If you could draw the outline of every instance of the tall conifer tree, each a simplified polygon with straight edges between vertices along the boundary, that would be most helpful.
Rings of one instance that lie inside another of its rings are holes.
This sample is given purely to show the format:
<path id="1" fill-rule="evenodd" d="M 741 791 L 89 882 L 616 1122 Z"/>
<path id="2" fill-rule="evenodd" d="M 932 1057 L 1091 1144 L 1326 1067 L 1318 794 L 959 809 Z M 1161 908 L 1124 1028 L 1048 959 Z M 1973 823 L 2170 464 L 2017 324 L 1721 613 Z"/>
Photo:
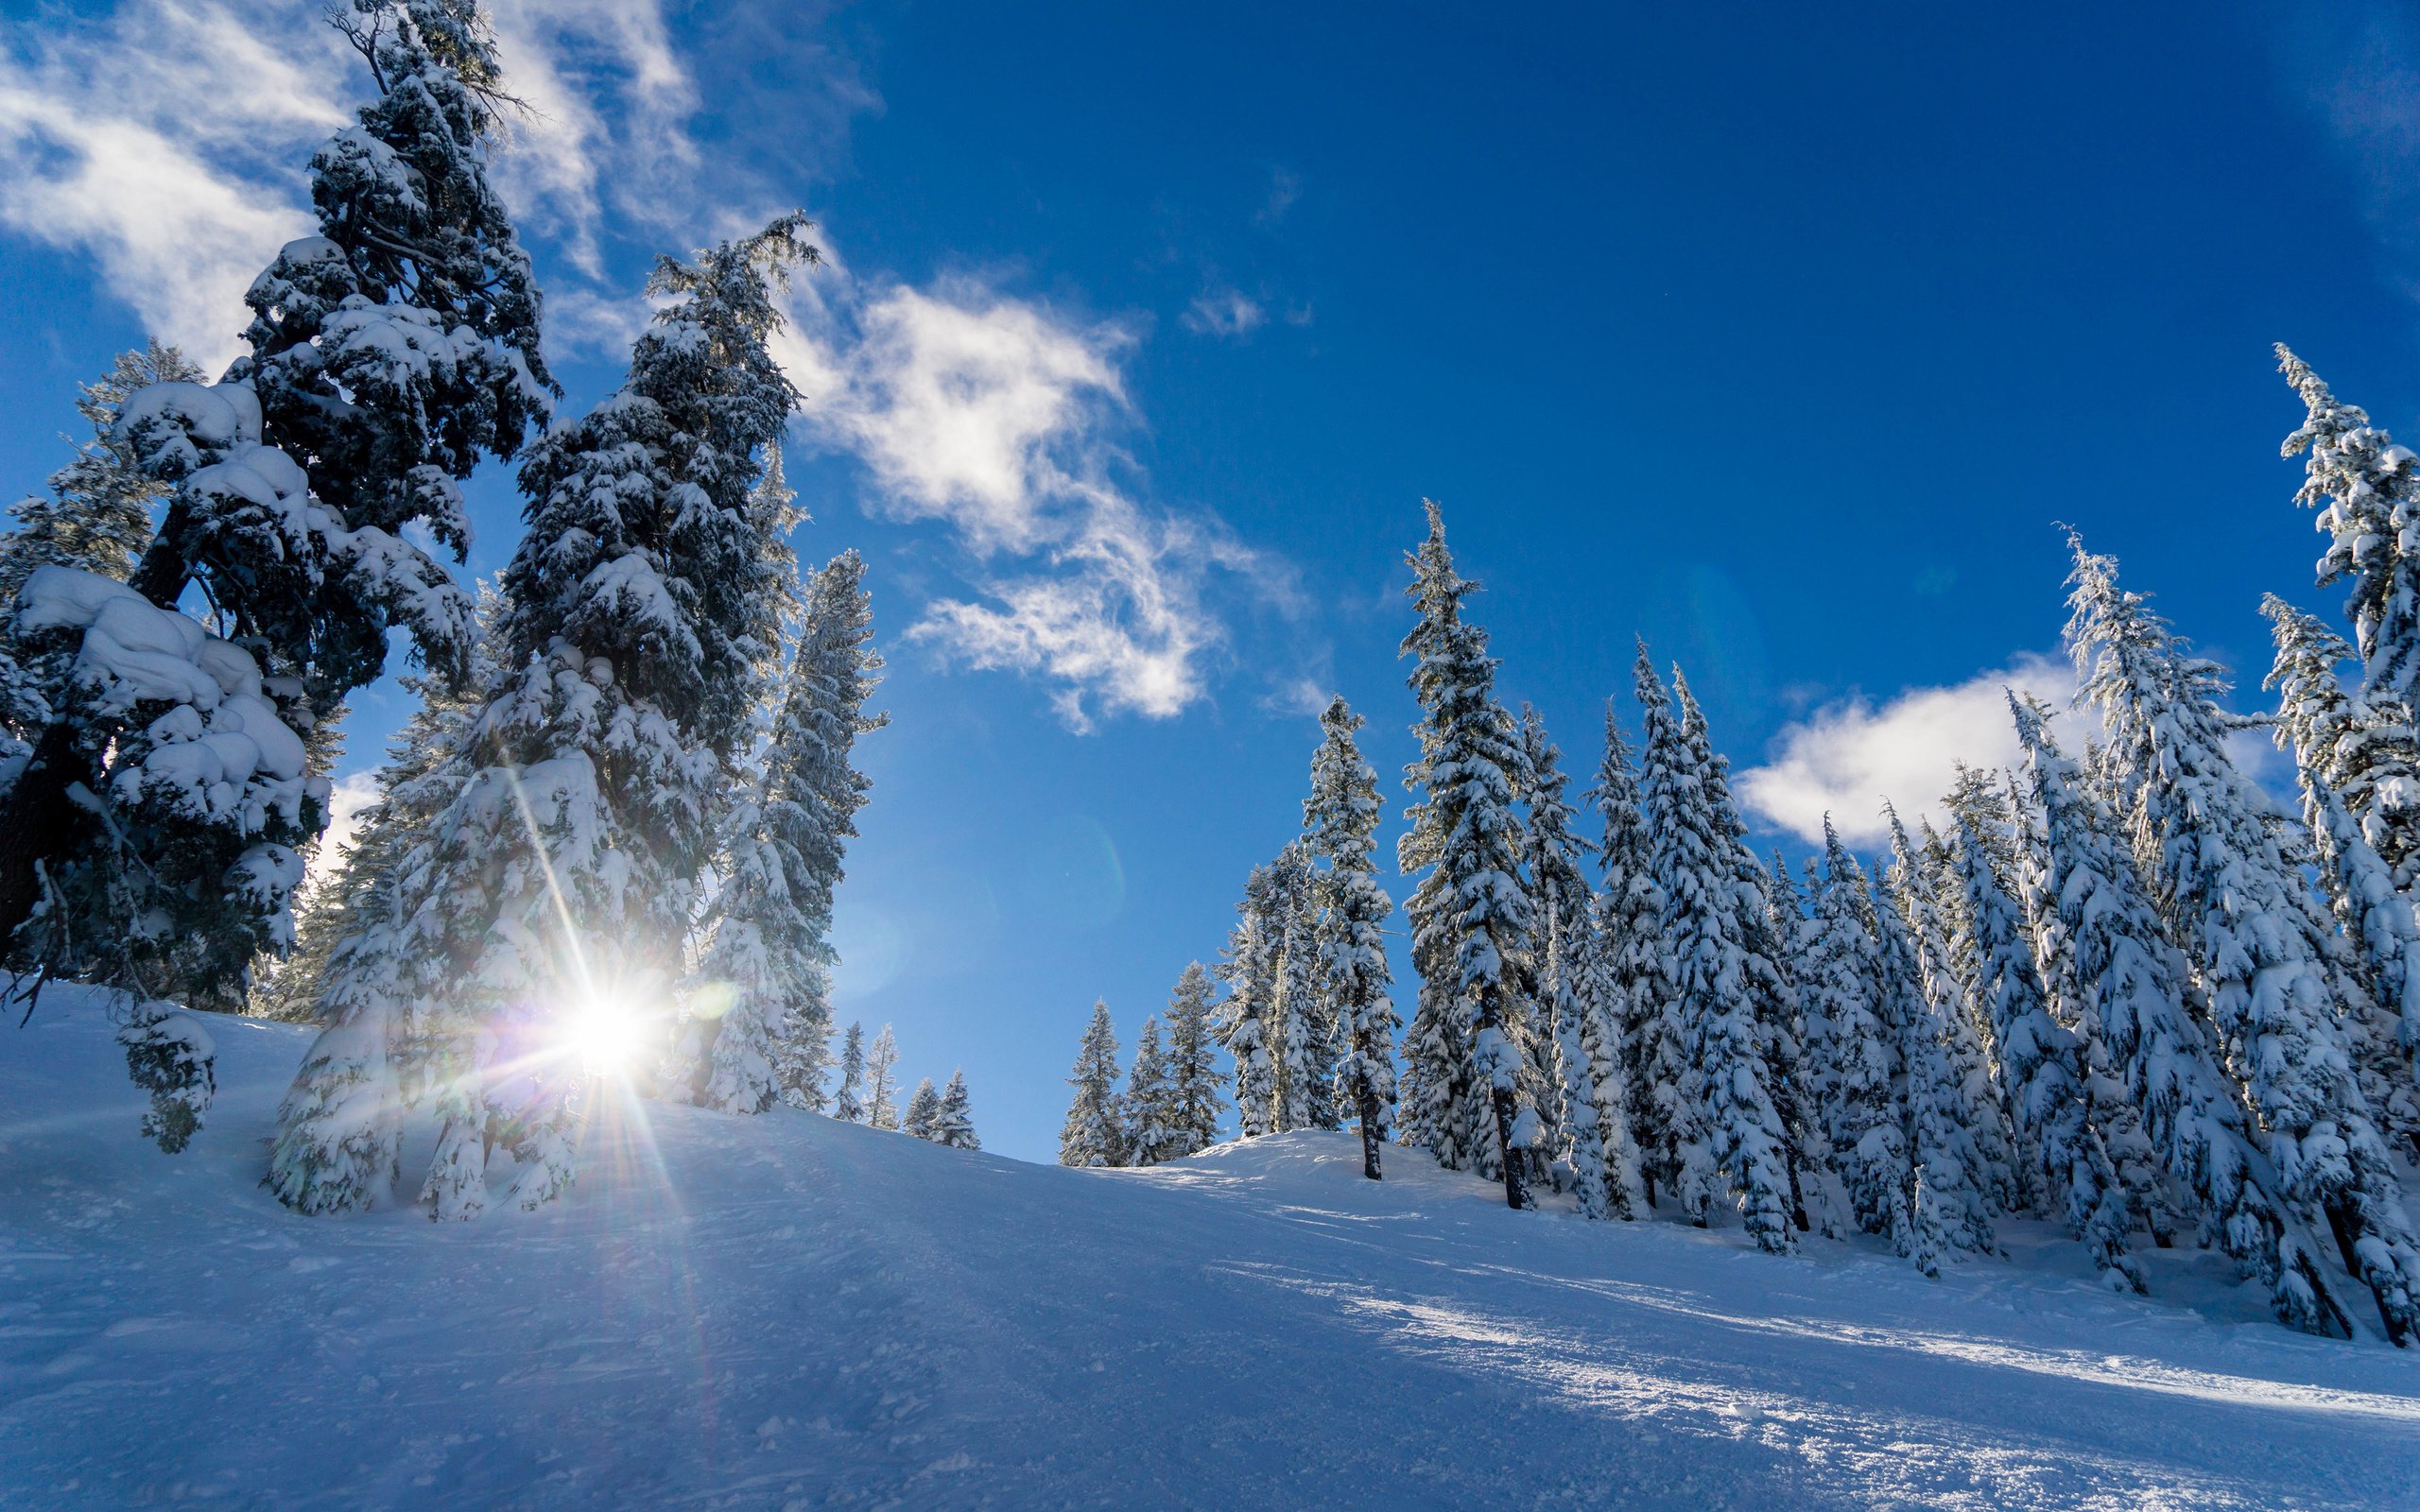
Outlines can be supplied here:
<path id="1" fill-rule="evenodd" d="M 1321 882 L 1325 913 L 1320 946 L 1324 996 L 1338 1021 L 1343 1052 L 1336 1075 L 1339 1112 L 1355 1118 L 1360 1133 L 1366 1178 L 1381 1179 L 1381 1147 L 1389 1135 L 1395 1104 L 1393 1043 L 1399 1022 L 1390 999 L 1391 975 L 1381 929 L 1393 905 L 1375 879 L 1375 833 L 1381 810 L 1374 770 L 1361 756 L 1355 736 L 1367 722 L 1338 696 L 1322 715 L 1322 742 L 1312 763 L 1312 795 L 1305 803 L 1305 833 L 1311 854 L 1326 866 Z"/>
<path id="2" fill-rule="evenodd" d="M 2071 537 L 2074 553 L 2067 640 L 2087 696 L 2111 730 L 2113 769 L 2134 802 L 2137 862 L 2195 971 L 2222 1053 L 2241 1086 L 2287 1197 L 2334 1234 L 2346 1267 L 2371 1289 L 2390 1336 L 2401 1343 L 2420 1331 L 2420 1246 L 2402 1205 L 2399 1177 L 2361 1092 L 2341 1022 L 2375 1011 L 2350 973 L 2338 967 L 2333 942 L 2269 819 L 2271 805 L 2227 758 L 2222 741 L 2234 723 L 2216 707 L 2221 669 L 2196 656 L 2142 600 L 2118 585 L 2114 558 L 2090 555 Z"/>
<path id="3" fill-rule="evenodd" d="M 1519 1105 L 1520 1053 L 1511 1029 L 1532 923 L 1520 872 L 1520 839 L 1511 783 L 1522 759 L 1512 723 L 1495 696 L 1495 660 L 1488 656 L 1485 631 L 1463 618 L 1463 599 L 1478 587 L 1454 571 L 1439 507 L 1427 502 L 1428 537 L 1409 559 L 1419 623 L 1403 643 L 1402 653 L 1416 660 L 1409 682 L 1423 708 L 1420 758 L 1407 770 L 1406 786 L 1420 796 L 1407 813 L 1412 827 L 1398 844 L 1398 862 L 1404 873 L 1424 872 L 1408 910 L 1414 932 L 1415 960 L 1425 974 L 1439 975 L 1451 1036 L 1445 1046 L 1467 1059 L 1439 1068 L 1447 1091 L 1467 1087 L 1492 1125 L 1475 1154 L 1492 1159 L 1511 1208 L 1531 1207 L 1524 1167 L 1537 1120 Z"/>

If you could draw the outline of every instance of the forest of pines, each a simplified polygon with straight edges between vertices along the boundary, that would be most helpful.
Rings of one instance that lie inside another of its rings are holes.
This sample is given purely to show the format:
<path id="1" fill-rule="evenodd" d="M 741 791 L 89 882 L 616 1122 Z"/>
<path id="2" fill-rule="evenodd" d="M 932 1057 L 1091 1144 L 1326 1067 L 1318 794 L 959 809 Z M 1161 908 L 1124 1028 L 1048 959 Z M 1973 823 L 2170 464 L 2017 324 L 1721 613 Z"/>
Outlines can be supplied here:
<path id="1" fill-rule="evenodd" d="M 351 0 L 334 23 L 366 61 L 376 94 L 309 162 L 319 232 L 288 243 L 251 286 L 244 354 L 214 383 L 169 348 L 128 353 L 78 401 L 95 433 L 1 540 L 0 935 L 26 1014 L 49 978 L 114 988 L 130 1074 L 151 1095 L 143 1133 L 174 1154 L 208 1115 L 215 1064 L 199 1008 L 259 1012 L 315 1025 L 263 1170 L 278 1201 L 312 1215 L 412 1201 L 438 1220 L 553 1201 L 572 1184 L 595 1054 L 631 1055 L 649 1093 L 741 1117 L 785 1106 L 977 1149 L 963 1074 L 902 1093 L 896 1038 L 834 1022 L 832 911 L 868 784 L 854 746 L 882 726 L 867 566 L 853 551 L 804 569 L 779 448 L 799 399 L 771 352 L 785 279 L 820 257 L 799 215 L 655 267 L 654 313 L 612 396 L 572 418 L 542 356 L 542 295 L 485 163 L 510 96 L 475 0 Z M 1834 838 L 1800 869 L 1756 855 L 1699 700 L 1644 647 L 1582 791 L 1535 710 L 1508 707 L 1435 504 L 1409 565 L 1409 690 L 1419 713 L 1392 871 L 1411 885 L 1401 913 L 1380 881 L 1381 788 L 1343 697 L 1321 713 L 1299 836 L 1253 871 L 1218 966 L 1187 965 L 1123 1074 L 1109 1008 L 1096 1004 L 1076 1061 L 1059 1159 L 1075 1167 L 1150 1166 L 1241 1136 L 1352 1128 L 1369 1179 L 1408 1157 L 1485 1177 L 1519 1211 L 1555 1193 L 1588 1219 L 1732 1223 L 1776 1254 L 1808 1235 L 1876 1234 L 1923 1272 L 1997 1249 L 2003 1218 L 2063 1224 L 2113 1289 L 2143 1290 L 2142 1245 L 2222 1250 L 2291 1327 L 2343 1337 L 2371 1311 L 2397 1345 L 2420 1333 L 2420 1251 L 2398 1177 L 2420 1144 L 2420 463 L 2279 347 L 2307 420 L 2293 434 L 2349 634 L 2271 598 L 2275 710 L 2250 719 L 2222 708 L 2225 677 L 2075 539 L 2065 636 L 2082 688 L 2071 712 L 2010 696 L 2020 761 L 1960 773 L 1938 826 L 1888 809 L 1889 854 L 1861 859 Z M 344 855 L 320 853 L 345 701 L 387 673 L 390 633 L 409 645 L 415 711 L 378 770 L 376 802 Z M 462 484 L 485 461 L 516 465 L 526 534 L 494 583 L 465 584 Z M 2257 726 L 2293 759 L 2299 804 L 2269 795 L 2229 755 L 2229 736 Z M 398 1192 L 405 1119 L 439 1131 L 418 1192 Z M 1398 1012 L 1389 924 L 1412 989 Z"/>

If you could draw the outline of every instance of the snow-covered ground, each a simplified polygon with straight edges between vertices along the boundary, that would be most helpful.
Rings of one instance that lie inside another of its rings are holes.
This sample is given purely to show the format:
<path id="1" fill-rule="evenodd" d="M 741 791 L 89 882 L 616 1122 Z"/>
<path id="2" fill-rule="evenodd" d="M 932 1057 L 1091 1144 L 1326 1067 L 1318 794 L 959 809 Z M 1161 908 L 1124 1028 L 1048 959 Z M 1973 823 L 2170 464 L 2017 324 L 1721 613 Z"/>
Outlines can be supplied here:
<path id="1" fill-rule="evenodd" d="M 135 1136 L 141 1103 L 93 999 L 53 989 L 27 1028 L 0 1038 L 0 1507 L 111 1508 L 200 1501 L 245 1507 L 2420 1507 L 2420 1355 L 2290 1334 L 2204 1255 L 2152 1256 L 2153 1299 L 2099 1293 L 2072 1247 L 2035 1228 L 2012 1236 L 2022 1262 L 1964 1265 L 1934 1284 L 1875 1251 L 1817 1241 L 1795 1260 L 1754 1255 L 1733 1233 L 1505 1212 L 1486 1187 L 1396 1152 L 1385 1185 L 1363 1182 L 1348 1136 L 1281 1136 L 1147 1173 L 1065 1171 L 974 1155 L 784 1110 L 751 1121 L 657 1106 L 598 1124 L 574 1196 L 553 1210 L 440 1228 L 407 1209 L 348 1221 L 292 1217 L 257 1185 L 275 1104 L 305 1041 L 298 1029 L 214 1017 L 222 1091 L 190 1151 L 165 1158 Z"/>

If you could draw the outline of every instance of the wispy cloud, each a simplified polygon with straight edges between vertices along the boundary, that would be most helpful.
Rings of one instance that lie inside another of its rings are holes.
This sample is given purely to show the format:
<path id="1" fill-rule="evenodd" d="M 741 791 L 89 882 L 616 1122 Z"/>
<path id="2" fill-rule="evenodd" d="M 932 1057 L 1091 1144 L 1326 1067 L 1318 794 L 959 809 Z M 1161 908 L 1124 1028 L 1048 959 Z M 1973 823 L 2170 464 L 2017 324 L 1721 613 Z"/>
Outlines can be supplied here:
<path id="1" fill-rule="evenodd" d="M 1744 803 L 1776 826 L 1811 842 L 1820 842 L 1827 812 L 1845 841 L 1863 847 L 1888 838 L 1878 809 L 1887 797 L 1911 824 L 1921 815 L 1942 822 L 1938 799 L 1952 784 L 1957 762 L 1982 768 L 2010 765 L 2020 755 L 2007 704 L 2007 691 L 2031 692 L 2063 713 L 2075 690 L 2074 671 L 2065 659 L 2030 653 L 1956 685 L 1907 689 L 1880 705 L 1859 696 L 1823 706 L 1776 736 L 1769 762 L 1742 772 L 1737 783 Z"/>
<path id="2" fill-rule="evenodd" d="M 0 57 L 0 227 L 94 263 L 99 284 L 131 307 L 146 328 L 214 368 L 236 353 L 244 290 L 284 242 L 311 229 L 305 164 L 318 145 L 350 119 L 370 85 L 349 45 L 325 23 L 323 0 L 126 0 L 103 16 L 15 27 L 16 45 Z M 530 108 L 511 114 L 493 171 L 528 242 L 553 251 L 592 287 L 550 279 L 550 336 L 573 348 L 614 345 L 645 312 L 636 300 L 603 292 L 608 229 L 636 229 L 674 245 L 721 232 L 731 201 L 764 197 L 735 186 L 745 166 L 710 173 L 693 133 L 700 94 L 669 29 L 663 0 L 500 0 L 491 8 L 509 90 Z M 832 97 L 803 108 L 826 126 L 875 102 L 845 68 L 834 68 Z"/>
<path id="3" fill-rule="evenodd" d="M 19 26 L 17 47 L 0 59 L 0 223 L 23 236 L 93 260 L 100 283 L 132 307 L 148 330 L 213 367 L 232 357 L 244 318 L 242 294 L 280 244 L 310 229 L 303 169 L 310 148 L 349 117 L 342 101 L 352 71 L 350 49 L 303 5 L 239 8 L 205 0 L 131 0 L 103 19 Z"/>
<path id="4" fill-rule="evenodd" d="M 2368 0 L 2329 0 L 2288 6 L 2271 13 L 2272 45 L 2290 89 L 2314 109 L 2334 136 L 2388 263 L 2388 273 L 2420 298 L 2420 19 L 2406 6 Z"/>
<path id="5" fill-rule="evenodd" d="M 1168 718 L 1204 695 L 1205 658 L 1226 639 L 1222 620 L 1205 605 L 1205 583 L 1219 570 L 1282 593 L 1287 576 L 1209 519 L 1148 508 L 1120 480 L 1130 471 L 1113 438 L 1130 415 L 1117 361 L 1134 338 L 1117 323 L 1080 324 L 977 283 L 952 280 L 927 291 L 895 285 L 866 291 L 829 275 L 813 289 L 783 348 L 784 359 L 807 398 L 804 421 L 812 435 L 863 461 L 875 487 L 874 507 L 897 519 L 944 521 L 974 560 L 975 600 L 939 599 L 908 633 L 962 665 L 1041 675 L 1059 685 L 1052 701 L 1071 728 L 1089 730 L 1099 713 L 1125 712 Z"/>
<path id="6" fill-rule="evenodd" d="M 1280 223 L 1301 197 L 1303 186 L 1300 177 L 1288 168 L 1278 167 L 1271 170 L 1268 191 L 1261 205 L 1253 217 L 1255 224 L 1265 228 L 1272 227 Z"/>
<path id="7" fill-rule="evenodd" d="M 1267 322 L 1268 317 L 1263 305 L 1235 287 L 1222 285 L 1208 288 L 1197 295 L 1179 321 L 1193 333 L 1229 339 L 1240 339 Z"/>

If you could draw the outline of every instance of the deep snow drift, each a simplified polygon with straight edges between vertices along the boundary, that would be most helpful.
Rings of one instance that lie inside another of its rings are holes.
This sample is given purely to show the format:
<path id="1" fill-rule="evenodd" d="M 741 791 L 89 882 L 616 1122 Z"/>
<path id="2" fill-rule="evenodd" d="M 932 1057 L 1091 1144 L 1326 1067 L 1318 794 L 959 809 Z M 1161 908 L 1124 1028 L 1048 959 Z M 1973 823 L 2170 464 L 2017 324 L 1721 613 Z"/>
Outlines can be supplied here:
<path id="1" fill-rule="evenodd" d="M 2420 1507 L 2420 1355 L 2290 1334 L 2208 1255 L 2149 1255 L 2154 1298 L 2100 1294 L 2075 1247 L 2043 1228 L 2012 1225 L 2020 1262 L 1955 1266 L 1936 1284 L 1870 1249 L 1815 1241 L 1795 1260 L 1755 1255 L 1737 1233 L 1505 1212 L 1489 1187 L 1393 1151 L 1387 1183 L 1363 1182 L 1350 1135 L 1284 1135 L 1140 1174 L 1041 1168 L 783 1110 L 750 1120 L 652 1105 L 592 1127 L 579 1188 L 556 1209 L 441 1228 L 406 1209 L 352 1220 L 290 1216 L 257 1185 L 276 1102 L 306 1042 L 300 1029 L 216 1017 L 220 1098 L 187 1153 L 165 1158 L 135 1136 L 142 1106 L 94 996 L 53 988 L 27 1028 L 0 1038 L 0 1504 L 12 1509 L 140 1506 L 183 1500 L 250 1507 Z"/>

